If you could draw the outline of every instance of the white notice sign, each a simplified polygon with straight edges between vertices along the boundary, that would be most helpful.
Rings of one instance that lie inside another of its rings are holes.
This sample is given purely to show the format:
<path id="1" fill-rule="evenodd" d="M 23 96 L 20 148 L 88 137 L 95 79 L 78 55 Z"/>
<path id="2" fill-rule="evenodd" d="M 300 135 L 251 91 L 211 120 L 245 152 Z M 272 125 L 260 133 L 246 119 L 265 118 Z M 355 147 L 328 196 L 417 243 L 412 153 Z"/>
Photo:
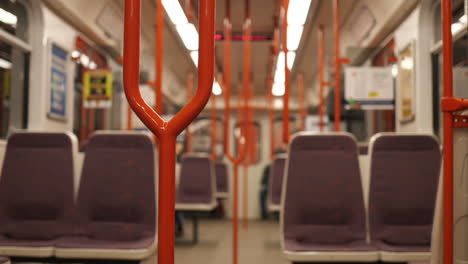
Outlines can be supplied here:
<path id="1" fill-rule="evenodd" d="M 345 70 L 345 100 L 346 98 L 348 108 L 352 108 L 356 105 L 359 105 L 361 109 L 393 109 L 395 100 L 394 93 L 394 81 L 391 68 L 387 67 L 347 67 Z"/>

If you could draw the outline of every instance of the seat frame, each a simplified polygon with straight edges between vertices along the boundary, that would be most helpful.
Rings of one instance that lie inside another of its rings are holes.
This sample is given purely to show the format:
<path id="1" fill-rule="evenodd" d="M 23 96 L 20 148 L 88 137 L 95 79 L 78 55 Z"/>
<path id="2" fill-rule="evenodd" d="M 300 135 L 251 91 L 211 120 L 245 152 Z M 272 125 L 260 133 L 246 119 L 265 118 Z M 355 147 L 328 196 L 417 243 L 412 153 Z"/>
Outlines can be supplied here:
<path id="1" fill-rule="evenodd" d="M 393 262 L 404 262 L 417 261 L 415 262 L 424 261 L 430 261 L 431 257 L 431 251 L 427 252 L 397 252 L 385 251 L 379 250 L 380 260 L 384 261 Z M 370 183 L 372 179 L 371 170 L 372 172 L 372 160 L 374 145 L 377 140 L 381 137 L 386 136 L 425 136 L 433 138 L 434 140 L 438 142 L 438 140 L 435 136 L 431 134 L 419 133 L 401 133 L 387 132 L 383 132 L 375 135 L 371 138 L 369 142 L 368 153 L 370 166 L 369 169 L 369 184 L 368 195 L 367 199 L 371 199 L 370 198 Z M 368 211 L 367 216 L 367 220 L 370 229 L 370 215 Z M 370 237 L 372 237 L 371 230 L 370 231 Z M 369 205 L 369 200 L 367 202 Z M 438 174 L 441 175 L 441 172 Z"/>
<path id="2" fill-rule="evenodd" d="M 272 199 L 273 179 L 274 170 L 273 166 L 272 166 L 270 170 L 269 181 L 268 186 L 269 192 L 268 190 L 267 208 L 270 213 L 277 213 L 281 212 L 282 208 L 281 203 L 279 204 L 273 204 Z M 287 162 L 288 156 L 288 154 L 277 154 L 272 164 L 273 165 L 275 161 L 278 159 L 285 158 Z M 283 174 L 283 180 L 284 178 L 285 174 L 284 176 Z M 286 162 L 285 166 L 287 166 Z M 284 180 L 283 183 L 281 184 L 284 184 Z"/>
<path id="3" fill-rule="evenodd" d="M 284 213 L 280 214 L 280 225 L 281 247 L 284 255 L 289 261 L 296 262 L 375 262 L 379 260 L 379 251 L 366 251 L 362 252 L 354 251 L 304 251 L 298 252 L 290 251 L 285 249 L 284 232 Z M 351 134 L 346 132 L 299 132 L 292 137 L 291 142 L 293 142 L 295 138 L 302 136 L 321 136 L 325 135 L 332 136 L 346 136 L 352 139 L 357 144 L 355 137 Z M 281 203 L 281 212 L 285 212 L 284 209 L 288 178 L 289 173 L 288 172 L 289 168 L 290 156 L 288 156 L 285 166 L 286 166 L 283 181 Z M 291 153 L 291 144 L 288 145 L 288 153 Z M 359 156 L 358 150 L 356 154 L 356 160 Z M 367 225 L 367 218 L 366 220 L 366 227 Z"/>

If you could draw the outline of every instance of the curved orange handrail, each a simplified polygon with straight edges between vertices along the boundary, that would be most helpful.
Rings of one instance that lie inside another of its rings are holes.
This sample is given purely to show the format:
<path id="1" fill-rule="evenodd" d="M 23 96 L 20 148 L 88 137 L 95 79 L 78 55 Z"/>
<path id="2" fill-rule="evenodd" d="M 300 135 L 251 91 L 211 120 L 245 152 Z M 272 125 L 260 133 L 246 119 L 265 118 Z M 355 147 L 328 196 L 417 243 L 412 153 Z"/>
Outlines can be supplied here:
<path id="1" fill-rule="evenodd" d="M 124 81 L 125 93 L 131 107 L 142 121 L 160 140 L 159 152 L 164 155 L 159 155 L 159 181 L 158 222 L 158 263 L 169 264 L 174 264 L 174 239 L 175 187 L 175 150 L 176 138 L 194 119 L 200 113 L 207 103 L 211 95 L 214 67 L 214 28 L 215 0 L 201 0 L 199 7 L 200 31 L 198 83 L 198 89 L 195 97 L 175 116 L 170 121 L 166 121 L 152 108 L 143 100 L 139 89 L 140 53 L 140 18 L 141 0 L 125 0 L 124 51 Z"/>
<path id="2" fill-rule="evenodd" d="M 194 78 L 192 73 L 189 73 L 187 79 L 187 101 L 189 101 L 192 99 L 193 95 L 193 80 Z M 191 125 L 189 125 L 186 130 L 186 151 L 187 153 L 191 153 L 192 151 L 192 136 Z"/>

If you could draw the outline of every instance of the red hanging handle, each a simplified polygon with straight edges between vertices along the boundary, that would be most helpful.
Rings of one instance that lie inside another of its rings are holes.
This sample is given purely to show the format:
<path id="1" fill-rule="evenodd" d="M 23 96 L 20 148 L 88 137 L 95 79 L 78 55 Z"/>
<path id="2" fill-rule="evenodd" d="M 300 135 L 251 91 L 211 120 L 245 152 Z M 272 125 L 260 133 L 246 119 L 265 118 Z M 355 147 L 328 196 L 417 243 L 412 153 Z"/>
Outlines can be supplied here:
<path id="1" fill-rule="evenodd" d="M 158 263 L 165 264 L 174 264 L 174 239 L 175 195 L 175 154 L 176 138 L 196 117 L 203 109 L 209 100 L 212 90 L 214 66 L 214 28 L 215 0 L 201 0 L 199 7 L 200 34 L 199 41 L 199 49 L 198 89 L 196 94 L 180 112 L 169 121 L 165 121 L 159 114 L 144 101 L 139 90 L 140 54 L 140 18 L 141 0 L 125 0 L 124 57 L 124 83 L 125 93 L 131 107 L 142 121 L 159 139 L 159 166 L 158 239 L 159 243 L 158 252 Z"/>

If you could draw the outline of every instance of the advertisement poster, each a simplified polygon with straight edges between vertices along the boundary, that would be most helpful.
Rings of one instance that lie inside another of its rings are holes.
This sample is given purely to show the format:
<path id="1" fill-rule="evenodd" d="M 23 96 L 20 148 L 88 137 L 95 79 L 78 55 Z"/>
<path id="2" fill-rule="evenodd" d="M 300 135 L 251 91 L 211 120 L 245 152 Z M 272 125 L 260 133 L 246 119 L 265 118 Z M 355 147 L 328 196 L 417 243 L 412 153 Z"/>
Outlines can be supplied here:
<path id="1" fill-rule="evenodd" d="M 356 108 L 356 104 L 359 109 L 370 110 L 386 110 L 393 109 L 395 100 L 394 97 L 394 82 L 391 67 L 347 67 L 345 70 L 345 100 L 346 98 L 348 108 Z"/>
<path id="2" fill-rule="evenodd" d="M 52 42 L 50 46 L 51 48 L 50 81 L 50 96 L 49 117 L 56 119 L 62 120 L 66 120 L 67 96 L 67 72 L 68 56 L 68 52 Z"/>
<path id="3" fill-rule="evenodd" d="M 84 108 L 104 109 L 111 108 L 112 104 L 113 76 L 111 71 L 107 70 L 92 70 L 84 72 L 83 80 L 84 102 Z"/>

